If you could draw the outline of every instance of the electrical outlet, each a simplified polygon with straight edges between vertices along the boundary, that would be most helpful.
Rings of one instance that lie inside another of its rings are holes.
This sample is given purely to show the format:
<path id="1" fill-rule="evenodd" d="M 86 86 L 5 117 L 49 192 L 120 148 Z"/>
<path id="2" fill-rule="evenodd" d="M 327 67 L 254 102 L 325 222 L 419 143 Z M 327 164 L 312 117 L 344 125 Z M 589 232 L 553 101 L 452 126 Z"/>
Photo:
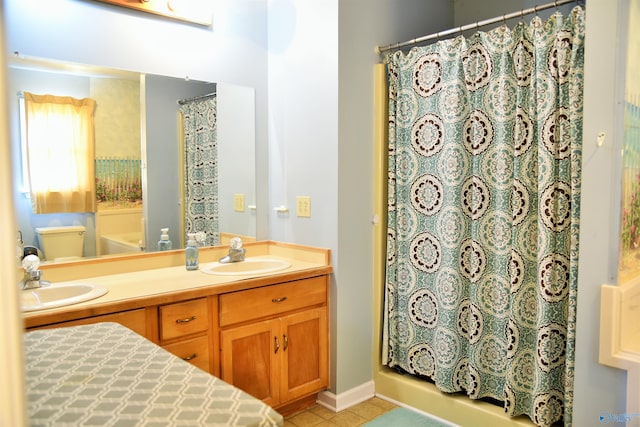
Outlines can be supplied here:
<path id="1" fill-rule="evenodd" d="M 239 212 L 244 212 L 245 208 L 245 195 L 243 194 L 236 194 L 238 193 L 234 194 L 234 211 Z"/>
<path id="2" fill-rule="evenodd" d="M 311 217 L 311 202 L 309 196 L 298 196 L 296 199 L 296 212 L 298 217 Z"/>

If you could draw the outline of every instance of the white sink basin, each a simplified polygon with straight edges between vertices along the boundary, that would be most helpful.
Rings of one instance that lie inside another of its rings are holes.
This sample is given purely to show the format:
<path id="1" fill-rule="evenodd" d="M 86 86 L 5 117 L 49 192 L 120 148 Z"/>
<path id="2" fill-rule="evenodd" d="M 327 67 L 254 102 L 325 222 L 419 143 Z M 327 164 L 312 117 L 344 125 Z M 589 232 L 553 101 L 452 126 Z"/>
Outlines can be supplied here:
<path id="1" fill-rule="evenodd" d="M 208 274 L 225 276 L 259 274 L 273 272 L 289 268 L 291 264 L 285 261 L 276 259 L 255 259 L 249 258 L 244 261 L 229 263 L 221 263 L 217 262 L 203 266 L 201 269 L 202 272 Z"/>
<path id="2" fill-rule="evenodd" d="M 100 297 L 108 292 L 107 288 L 82 283 L 74 284 L 56 284 L 46 287 L 24 290 L 20 291 L 21 311 L 33 311 L 65 306 L 94 299 Z"/>

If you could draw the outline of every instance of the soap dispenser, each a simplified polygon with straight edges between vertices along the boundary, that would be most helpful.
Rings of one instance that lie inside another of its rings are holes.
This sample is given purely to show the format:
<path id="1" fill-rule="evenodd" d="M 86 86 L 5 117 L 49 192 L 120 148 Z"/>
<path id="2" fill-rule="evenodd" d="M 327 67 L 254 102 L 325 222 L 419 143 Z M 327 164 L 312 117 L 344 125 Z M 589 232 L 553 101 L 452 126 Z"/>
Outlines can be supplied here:
<path id="1" fill-rule="evenodd" d="M 162 228 L 161 231 L 161 235 L 160 240 L 158 243 L 158 250 L 161 251 L 171 250 L 172 248 L 172 243 L 169 239 L 169 235 L 168 234 L 169 228 Z"/>
<path id="2" fill-rule="evenodd" d="M 185 251 L 185 257 L 186 269 L 190 271 L 198 269 L 199 262 L 198 247 L 196 240 L 196 233 L 188 233 L 188 239 Z"/>

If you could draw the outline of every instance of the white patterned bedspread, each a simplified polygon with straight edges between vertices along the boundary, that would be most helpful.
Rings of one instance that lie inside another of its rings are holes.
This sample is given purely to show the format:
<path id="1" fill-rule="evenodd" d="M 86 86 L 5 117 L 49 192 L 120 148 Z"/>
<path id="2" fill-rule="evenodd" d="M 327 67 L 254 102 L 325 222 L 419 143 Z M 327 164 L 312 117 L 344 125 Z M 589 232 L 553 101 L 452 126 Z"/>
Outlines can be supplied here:
<path id="1" fill-rule="evenodd" d="M 28 400 L 28 415 L 32 426 L 188 426 L 283 426 L 283 417 L 267 405 L 236 388 L 180 359 L 123 326 L 113 323 L 98 323 L 90 325 L 35 331 L 25 333 L 26 373 Z"/>

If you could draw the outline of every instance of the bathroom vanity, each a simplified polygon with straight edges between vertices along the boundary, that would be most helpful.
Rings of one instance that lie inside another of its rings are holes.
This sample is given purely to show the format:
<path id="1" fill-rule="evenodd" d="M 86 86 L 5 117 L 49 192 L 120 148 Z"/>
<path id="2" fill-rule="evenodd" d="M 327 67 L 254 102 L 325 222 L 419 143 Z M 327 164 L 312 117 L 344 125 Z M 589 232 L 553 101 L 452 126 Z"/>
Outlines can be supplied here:
<path id="1" fill-rule="evenodd" d="M 119 323 L 179 357 L 252 395 L 285 415 L 315 402 L 316 394 L 328 387 L 328 358 L 329 350 L 328 327 L 329 275 L 332 271 L 328 250 L 273 242 L 257 242 L 246 244 L 248 260 L 282 260 L 291 266 L 278 271 L 263 273 L 240 272 L 226 275 L 206 274 L 200 271 L 185 271 L 183 251 L 175 251 L 118 257 L 43 267 L 43 277 L 53 282 L 87 282 L 108 288 L 108 294 L 93 300 L 58 308 L 24 313 L 25 327 L 29 330 L 55 328 L 105 322 Z M 225 247 L 200 249 L 201 270 L 225 254 Z"/>

